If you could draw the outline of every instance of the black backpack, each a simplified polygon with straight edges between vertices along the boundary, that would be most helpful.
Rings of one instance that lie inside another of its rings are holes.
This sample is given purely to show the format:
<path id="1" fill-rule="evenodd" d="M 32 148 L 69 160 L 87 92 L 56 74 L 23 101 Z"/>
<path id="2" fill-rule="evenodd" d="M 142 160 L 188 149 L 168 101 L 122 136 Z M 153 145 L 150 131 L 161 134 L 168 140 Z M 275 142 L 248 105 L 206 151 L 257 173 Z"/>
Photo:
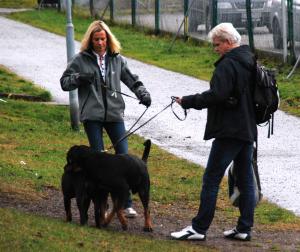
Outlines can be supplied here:
<path id="1" fill-rule="evenodd" d="M 256 63 L 254 81 L 254 91 L 253 95 L 254 107 L 256 119 L 257 124 L 267 123 L 271 123 L 273 129 L 274 116 L 274 112 L 278 110 L 280 99 L 274 71 L 266 68 L 260 64 Z"/>
<path id="2" fill-rule="evenodd" d="M 269 125 L 268 137 L 273 134 L 274 120 L 274 114 L 278 109 L 280 101 L 278 89 L 275 75 L 274 71 L 263 66 L 258 64 L 255 57 L 255 63 L 256 61 L 255 67 L 251 70 L 253 73 L 253 85 L 254 83 L 253 93 L 254 111 L 256 119 L 256 124 L 260 126 L 264 126 Z M 249 70 L 249 66 L 246 66 L 242 61 L 238 61 L 241 65 Z"/>

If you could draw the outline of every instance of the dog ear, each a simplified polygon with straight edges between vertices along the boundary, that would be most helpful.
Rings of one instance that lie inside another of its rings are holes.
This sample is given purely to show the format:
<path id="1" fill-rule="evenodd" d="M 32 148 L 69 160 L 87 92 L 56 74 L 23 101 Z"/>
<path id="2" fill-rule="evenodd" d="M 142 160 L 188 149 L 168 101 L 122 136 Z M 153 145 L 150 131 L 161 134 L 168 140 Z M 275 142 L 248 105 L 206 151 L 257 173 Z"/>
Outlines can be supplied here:
<path id="1" fill-rule="evenodd" d="M 79 164 L 78 163 L 79 160 L 78 155 L 79 151 L 80 153 L 81 147 L 78 145 L 73 145 L 68 151 L 66 157 L 67 164 L 65 165 L 64 170 L 66 172 L 78 172 L 82 170 Z"/>
<path id="2" fill-rule="evenodd" d="M 66 164 L 64 167 L 64 171 L 67 172 L 72 172 L 74 173 L 82 171 L 82 168 L 78 165 L 74 163 L 72 164 Z"/>

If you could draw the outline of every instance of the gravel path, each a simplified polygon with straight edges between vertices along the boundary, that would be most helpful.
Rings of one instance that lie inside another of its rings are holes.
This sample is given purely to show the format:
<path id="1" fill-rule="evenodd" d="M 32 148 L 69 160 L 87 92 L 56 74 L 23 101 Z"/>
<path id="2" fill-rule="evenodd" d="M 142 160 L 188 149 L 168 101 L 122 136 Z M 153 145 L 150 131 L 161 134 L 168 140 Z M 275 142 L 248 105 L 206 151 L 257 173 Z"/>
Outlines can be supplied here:
<path id="1" fill-rule="evenodd" d="M 5 18 L 0 16 L 0 63 L 20 75 L 49 90 L 57 103 L 68 104 L 68 93 L 60 89 L 59 79 L 66 66 L 66 45 L 65 38 Z M 267 138 L 267 127 L 259 128 L 259 155 L 258 159 L 263 193 L 268 200 L 294 212 L 300 217 L 300 119 L 278 110 L 275 119 L 275 128 L 274 136 Z M 190 110 L 186 120 L 182 122 L 176 119 L 169 108 L 137 132 L 141 136 L 151 138 L 153 142 L 165 149 L 179 156 L 205 166 L 211 143 L 211 141 L 202 141 L 206 118 L 206 110 L 200 111 Z M 153 99 L 152 105 L 143 118 L 141 123 L 154 115 L 171 102 L 170 95 L 180 96 L 204 91 L 208 87 L 206 82 L 180 74 L 165 70 L 130 59 L 128 59 L 128 63 L 133 72 L 138 74 L 151 94 Z M 138 104 L 136 100 L 126 98 L 126 123 L 129 128 L 143 111 L 144 107 Z M 129 92 L 124 84 L 123 92 Z M 176 111 L 182 113 L 181 109 L 177 106 Z M 80 45 L 76 42 L 76 53 Z"/>

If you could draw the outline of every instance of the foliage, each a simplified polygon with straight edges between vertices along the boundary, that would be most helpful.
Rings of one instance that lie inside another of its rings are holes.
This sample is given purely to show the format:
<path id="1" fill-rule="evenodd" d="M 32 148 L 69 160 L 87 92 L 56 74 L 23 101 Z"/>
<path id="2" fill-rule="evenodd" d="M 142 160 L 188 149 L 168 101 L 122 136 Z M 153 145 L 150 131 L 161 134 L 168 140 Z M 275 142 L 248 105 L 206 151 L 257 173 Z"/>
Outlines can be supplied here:
<path id="1" fill-rule="evenodd" d="M 38 97 L 42 100 L 45 101 L 50 101 L 51 99 L 51 94 L 46 90 L 42 88 L 35 86 L 29 81 L 23 79 L 19 77 L 15 74 L 3 66 L 0 65 L 0 93 L 12 94 L 16 93 L 17 94 L 25 94 Z"/>
<path id="2" fill-rule="evenodd" d="M 0 6 L 3 8 L 33 8 L 37 6 L 37 0 L 0 0 Z"/>

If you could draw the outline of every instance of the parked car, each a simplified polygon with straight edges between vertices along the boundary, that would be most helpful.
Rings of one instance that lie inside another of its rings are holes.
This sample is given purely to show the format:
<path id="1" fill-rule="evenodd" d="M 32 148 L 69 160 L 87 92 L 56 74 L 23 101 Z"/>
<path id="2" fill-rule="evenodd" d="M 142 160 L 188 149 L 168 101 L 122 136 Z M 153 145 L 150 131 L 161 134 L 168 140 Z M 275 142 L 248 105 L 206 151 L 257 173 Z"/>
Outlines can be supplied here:
<path id="1" fill-rule="evenodd" d="M 282 7 L 281 0 L 274 0 L 272 1 L 271 10 L 270 21 L 272 33 L 273 33 L 273 38 L 274 48 L 278 49 L 282 49 L 283 47 L 283 40 L 282 29 L 283 31 Z M 293 16 L 294 36 L 294 40 L 296 41 L 300 41 L 300 34 L 299 30 L 300 24 L 300 0 L 293 0 Z M 297 31 L 298 28 L 298 33 Z"/>
<path id="2" fill-rule="evenodd" d="M 246 0 L 219 0 L 217 3 L 217 23 L 226 22 L 230 22 L 237 28 L 246 28 L 247 23 Z M 195 0 L 190 8 L 189 19 L 189 32 L 196 32 L 199 25 L 205 25 L 206 32 L 208 32 L 211 26 L 212 6 L 212 1 L 204 0 Z M 272 0 L 251 0 L 252 17 L 253 27 L 260 26 L 267 26 L 270 30 L 270 7 Z"/>

